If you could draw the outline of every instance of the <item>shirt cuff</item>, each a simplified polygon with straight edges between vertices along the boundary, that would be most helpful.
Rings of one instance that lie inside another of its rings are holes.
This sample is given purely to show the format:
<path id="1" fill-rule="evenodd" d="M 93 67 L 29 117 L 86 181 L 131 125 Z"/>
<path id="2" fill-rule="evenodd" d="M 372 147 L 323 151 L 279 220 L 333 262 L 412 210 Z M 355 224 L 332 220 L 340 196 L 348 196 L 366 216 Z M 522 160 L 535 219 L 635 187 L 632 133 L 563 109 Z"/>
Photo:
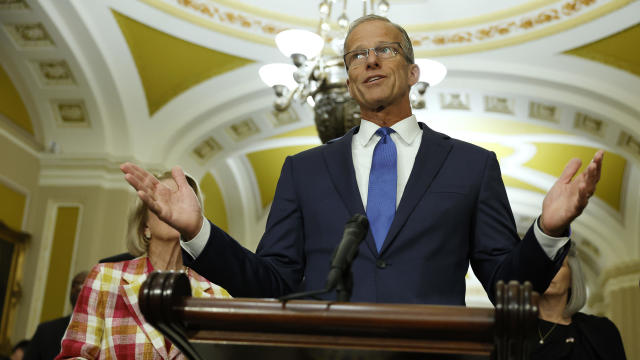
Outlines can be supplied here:
<path id="1" fill-rule="evenodd" d="M 203 224 L 199 232 L 192 240 L 184 241 L 182 237 L 180 237 L 180 244 L 183 249 L 194 259 L 195 259 L 201 254 L 205 247 L 209 238 L 211 231 L 211 225 L 207 219 L 203 215 Z"/>
<path id="2" fill-rule="evenodd" d="M 553 260 L 557 254 L 560 249 L 570 240 L 569 236 L 563 237 L 553 237 L 545 234 L 541 229 L 539 225 L 539 217 L 534 224 L 534 234 L 538 242 L 544 251 L 551 260 Z"/>

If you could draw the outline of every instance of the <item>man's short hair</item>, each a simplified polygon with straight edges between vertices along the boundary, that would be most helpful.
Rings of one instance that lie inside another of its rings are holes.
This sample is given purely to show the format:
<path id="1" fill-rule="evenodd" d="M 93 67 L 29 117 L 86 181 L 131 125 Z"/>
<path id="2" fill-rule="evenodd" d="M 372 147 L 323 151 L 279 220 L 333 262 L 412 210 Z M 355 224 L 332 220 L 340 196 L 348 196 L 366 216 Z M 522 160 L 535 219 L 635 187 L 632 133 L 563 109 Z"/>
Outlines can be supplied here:
<path id="1" fill-rule="evenodd" d="M 381 21 L 386 22 L 394 26 L 401 34 L 402 39 L 400 43 L 401 47 L 403 50 L 403 55 L 409 64 L 414 64 L 415 62 L 414 53 L 411 41 L 405 29 L 401 26 L 391 21 L 387 18 L 382 16 L 370 14 L 361 17 L 353 21 L 350 25 L 344 42 L 343 49 L 343 54 L 347 52 L 348 49 L 346 48 L 348 39 L 354 29 L 361 24 L 366 22 L 375 21 Z"/>

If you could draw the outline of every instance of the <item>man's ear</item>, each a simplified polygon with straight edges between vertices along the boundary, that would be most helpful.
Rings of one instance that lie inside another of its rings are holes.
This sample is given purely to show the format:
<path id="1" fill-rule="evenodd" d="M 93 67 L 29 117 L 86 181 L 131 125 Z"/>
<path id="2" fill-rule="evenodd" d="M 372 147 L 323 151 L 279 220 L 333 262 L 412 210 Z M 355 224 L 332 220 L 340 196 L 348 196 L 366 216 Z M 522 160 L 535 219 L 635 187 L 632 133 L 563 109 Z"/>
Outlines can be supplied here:
<path id="1" fill-rule="evenodd" d="M 346 82 L 347 88 L 350 96 L 351 96 L 350 83 L 350 81 L 348 77 L 347 76 Z"/>
<path id="2" fill-rule="evenodd" d="M 409 80 L 409 85 L 412 86 L 416 84 L 419 81 L 420 77 L 420 69 L 418 65 L 416 64 L 410 64 L 409 67 L 409 74 L 408 72 Z"/>

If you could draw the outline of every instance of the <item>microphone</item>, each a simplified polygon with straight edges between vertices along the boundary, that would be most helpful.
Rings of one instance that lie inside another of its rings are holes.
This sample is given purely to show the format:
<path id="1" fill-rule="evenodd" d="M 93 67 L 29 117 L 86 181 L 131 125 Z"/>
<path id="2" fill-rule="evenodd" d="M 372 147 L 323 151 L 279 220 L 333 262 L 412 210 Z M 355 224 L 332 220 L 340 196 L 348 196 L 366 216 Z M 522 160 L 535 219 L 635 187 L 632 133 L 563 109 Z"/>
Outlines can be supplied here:
<path id="1" fill-rule="evenodd" d="M 345 229 L 343 233 L 342 239 L 332 256 L 330 269 L 325 288 L 328 291 L 335 288 L 343 278 L 348 271 L 350 271 L 350 267 L 355 257 L 358 253 L 360 243 L 364 240 L 369 228 L 369 223 L 367 217 L 361 214 L 355 214 L 345 225 Z"/>

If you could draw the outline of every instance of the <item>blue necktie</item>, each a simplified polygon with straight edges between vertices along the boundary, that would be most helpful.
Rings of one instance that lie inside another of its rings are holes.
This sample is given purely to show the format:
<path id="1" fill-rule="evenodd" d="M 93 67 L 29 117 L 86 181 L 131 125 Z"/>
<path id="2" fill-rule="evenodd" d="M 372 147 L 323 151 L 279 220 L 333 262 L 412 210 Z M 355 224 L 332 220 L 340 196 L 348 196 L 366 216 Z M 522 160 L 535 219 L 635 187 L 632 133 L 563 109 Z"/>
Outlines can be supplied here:
<path id="1" fill-rule="evenodd" d="M 376 132 L 381 138 L 375 147 L 370 171 L 366 211 L 367 215 L 378 252 L 379 252 L 383 244 L 395 215 L 396 207 L 397 177 L 397 152 L 395 144 L 389 135 L 395 131 L 387 127 L 381 127 Z"/>

